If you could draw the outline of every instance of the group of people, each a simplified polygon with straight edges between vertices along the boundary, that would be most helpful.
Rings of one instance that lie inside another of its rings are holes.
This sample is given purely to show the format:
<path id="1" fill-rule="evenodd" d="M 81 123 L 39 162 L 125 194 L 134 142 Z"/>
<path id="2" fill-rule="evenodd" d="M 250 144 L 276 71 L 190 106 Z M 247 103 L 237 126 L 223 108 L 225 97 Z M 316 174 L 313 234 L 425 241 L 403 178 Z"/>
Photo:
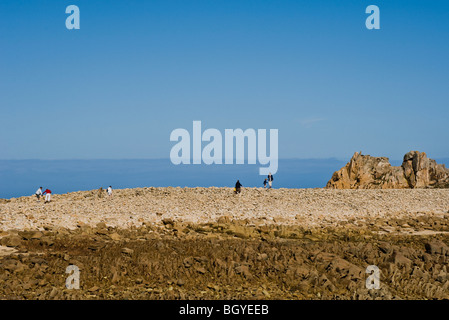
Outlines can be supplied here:
<path id="1" fill-rule="evenodd" d="M 43 187 L 39 187 L 35 194 L 37 198 L 38 201 L 40 201 L 40 197 L 44 197 L 45 194 L 45 199 L 44 203 L 51 202 L 51 190 L 48 189 L 48 187 L 45 191 L 41 191 L 43 190 Z"/>
<path id="2" fill-rule="evenodd" d="M 43 192 L 43 187 L 39 187 L 35 193 L 36 196 L 38 201 L 40 201 L 40 198 L 45 196 L 45 200 L 44 203 L 51 202 L 51 190 L 48 189 L 48 188 L 44 191 Z M 109 186 L 106 191 L 111 198 L 112 196 L 112 186 Z"/>
<path id="3" fill-rule="evenodd" d="M 45 200 L 44 203 L 51 202 L 51 192 L 48 188 L 44 191 L 42 191 L 44 187 L 39 187 L 35 194 L 37 198 L 38 201 L 40 201 L 40 198 L 45 196 Z M 270 172 L 268 176 L 263 182 L 264 188 L 267 188 L 267 183 L 268 185 L 268 189 L 272 188 L 273 175 Z M 237 180 L 234 191 L 235 194 L 239 194 L 241 191 L 242 184 Z M 112 186 L 109 186 L 107 189 L 108 196 L 112 197 Z"/>
<path id="4" fill-rule="evenodd" d="M 263 185 L 264 183 L 264 187 L 265 189 L 267 185 L 267 181 L 269 186 L 268 188 L 271 189 L 272 187 L 273 175 L 270 173 L 269 172 L 268 178 L 265 179 Z"/>
<path id="5" fill-rule="evenodd" d="M 48 188 L 44 191 L 43 192 L 43 187 L 39 187 L 35 194 L 37 198 L 38 201 L 40 201 L 40 198 L 45 196 L 45 200 L 44 203 L 48 203 L 51 202 L 51 192 Z M 272 188 L 273 175 L 270 172 L 268 176 L 263 182 L 264 188 L 267 188 L 267 182 L 268 184 L 268 189 Z M 237 194 L 241 192 L 241 190 L 242 184 L 237 180 L 234 191 L 236 195 Z M 106 191 L 107 191 L 108 196 L 112 197 L 112 186 L 109 186 Z"/>
<path id="6" fill-rule="evenodd" d="M 263 182 L 264 188 L 267 188 L 267 182 L 270 190 L 272 187 L 273 176 L 270 172 L 268 176 Z M 238 179 L 235 185 L 234 192 L 235 194 L 239 194 L 241 191 L 242 184 L 241 184 Z"/>

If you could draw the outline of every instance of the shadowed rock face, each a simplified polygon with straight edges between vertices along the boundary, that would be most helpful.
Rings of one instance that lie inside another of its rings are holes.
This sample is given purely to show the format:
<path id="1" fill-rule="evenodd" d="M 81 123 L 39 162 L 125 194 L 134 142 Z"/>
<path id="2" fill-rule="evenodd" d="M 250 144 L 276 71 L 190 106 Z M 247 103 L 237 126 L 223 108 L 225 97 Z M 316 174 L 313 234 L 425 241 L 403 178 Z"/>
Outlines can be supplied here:
<path id="1" fill-rule="evenodd" d="M 358 224 L 346 221 L 327 227 L 304 228 L 303 224 L 289 225 L 256 225 L 247 221 L 223 216 L 210 223 L 187 224 L 171 219 L 163 218 L 162 225 L 145 224 L 138 228 L 121 228 L 99 223 L 95 226 L 82 225 L 72 230 L 58 227 L 36 230 L 0 232 L 0 299 L 51 300 L 146 300 L 150 299 L 181 300 L 294 300 L 303 299 L 346 300 L 449 299 L 449 220 L 446 216 L 423 215 L 405 218 L 388 217 Z M 366 268 L 370 265 L 378 266 L 380 273 L 380 290 L 366 289 Z M 80 269 L 79 290 L 68 289 L 66 268 L 72 264 Z"/>
<path id="2" fill-rule="evenodd" d="M 387 157 L 374 157 L 356 152 L 348 163 L 341 169 L 335 172 L 327 184 L 325 188 L 338 189 L 389 189 L 420 188 L 449 188 L 449 171 L 444 164 L 437 164 L 435 160 L 429 159 L 424 152 L 410 151 L 404 156 L 402 165 L 398 167 L 391 166 Z"/>

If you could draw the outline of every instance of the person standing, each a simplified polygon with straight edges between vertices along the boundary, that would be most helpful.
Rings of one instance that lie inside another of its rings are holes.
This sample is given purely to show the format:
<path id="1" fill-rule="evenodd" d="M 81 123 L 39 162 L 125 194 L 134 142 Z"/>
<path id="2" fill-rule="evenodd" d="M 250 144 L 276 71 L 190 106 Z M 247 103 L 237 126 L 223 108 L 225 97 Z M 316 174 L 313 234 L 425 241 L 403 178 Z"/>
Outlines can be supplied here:
<path id="1" fill-rule="evenodd" d="M 238 179 L 235 185 L 235 194 L 239 194 L 241 192 L 241 188 L 242 186 L 240 182 L 239 181 Z"/>
<path id="2" fill-rule="evenodd" d="M 43 196 L 42 187 L 39 187 L 39 188 L 36 192 L 35 194 L 37 198 L 38 202 L 39 201 L 41 196 Z"/>
<path id="3" fill-rule="evenodd" d="M 272 186 L 273 176 L 271 173 L 271 171 L 268 176 L 268 181 L 269 187 L 271 190 Z"/>
<path id="4" fill-rule="evenodd" d="M 51 190 L 50 190 L 47 188 L 43 193 L 44 196 L 45 194 L 45 201 L 44 203 L 50 202 L 51 200 Z"/>
<path id="5" fill-rule="evenodd" d="M 112 188 L 110 185 L 107 189 L 107 192 L 110 197 L 112 196 Z"/>
<path id="6" fill-rule="evenodd" d="M 265 189 L 267 185 L 267 179 L 265 179 L 263 183 L 264 187 Z"/>

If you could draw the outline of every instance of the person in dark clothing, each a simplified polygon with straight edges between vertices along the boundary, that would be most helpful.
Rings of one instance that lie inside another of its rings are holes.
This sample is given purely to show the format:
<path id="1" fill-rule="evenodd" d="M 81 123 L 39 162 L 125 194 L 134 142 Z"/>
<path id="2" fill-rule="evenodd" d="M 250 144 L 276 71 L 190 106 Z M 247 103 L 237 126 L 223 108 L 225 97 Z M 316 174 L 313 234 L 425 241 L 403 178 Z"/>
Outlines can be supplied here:
<path id="1" fill-rule="evenodd" d="M 265 179 L 263 183 L 264 187 L 265 189 L 267 185 L 267 179 Z"/>
<path id="2" fill-rule="evenodd" d="M 242 185 L 239 181 L 238 179 L 235 185 L 235 192 L 234 190 L 235 194 L 237 194 L 241 192 L 241 189 Z"/>
<path id="3" fill-rule="evenodd" d="M 268 176 L 268 180 L 269 188 L 272 188 L 273 174 L 272 176 L 271 171 Z"/>

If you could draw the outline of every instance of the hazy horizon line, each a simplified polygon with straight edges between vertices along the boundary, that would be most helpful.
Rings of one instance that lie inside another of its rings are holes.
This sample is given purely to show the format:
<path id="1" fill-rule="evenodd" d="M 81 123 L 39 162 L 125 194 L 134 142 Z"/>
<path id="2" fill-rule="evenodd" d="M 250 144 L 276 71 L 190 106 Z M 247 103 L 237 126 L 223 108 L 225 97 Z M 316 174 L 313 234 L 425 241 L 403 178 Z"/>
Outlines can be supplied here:
<path id="1" fill-rule="evenodd" d="M 76 158 L 46 159 L 33 158 L 19 159 L 0 159 L 0 161 L 99 161 L 103 161 L 108 160 L 106 161 L 127 160 L 166 160 L 171 161 L 169 157 L 165 158 Z M 279 160 L 335 160 L 344 161 L 344 160 L 336 157 L 310 158 L 288 157 L 283 158 L 279 158 Z M 222 158 L 223 161 L 227 158 Z M 234 161 L 238 158 L 233 158 Z M 242 160 L 247 160 L 246 158 Z M 190 159 L 193 160 L 193 158 Z"/>
<path id="2" fill-rule="evenodd" d="M 36 158 L 14 159 L 0 159 L 0 161 L 124 161 L 141 160 L 139 161 L 146 160 L 164 160 L 171 161 L 169 157 L 165 158 L 67 158 L 55 159 L 50 158 L 46 159 Z M 294 157 L 287 157 L 283 158 L 279 158 L 278 160 L 329 160 L 344 161 L 348 161 L 352 158 L 345 159 L 337 157 L 310 157 L 306 158 Z M 434 158 L 431 158 L 436 160 L 441 159 L 449 160 L 449 157 L 438 157 Z M 386 156 L 389 160 L 396 161 L 402 161 L 402 159 L 392 159 Z M 246 165 L 247 158 L 239 160 L 244 160 Z M 233 161 L 237 160 L 237 158 L 232 158 Z M 227 158 L 222 158 L 223 162 Z M 193 161 L 193 158 L 189 159 Z"/>

